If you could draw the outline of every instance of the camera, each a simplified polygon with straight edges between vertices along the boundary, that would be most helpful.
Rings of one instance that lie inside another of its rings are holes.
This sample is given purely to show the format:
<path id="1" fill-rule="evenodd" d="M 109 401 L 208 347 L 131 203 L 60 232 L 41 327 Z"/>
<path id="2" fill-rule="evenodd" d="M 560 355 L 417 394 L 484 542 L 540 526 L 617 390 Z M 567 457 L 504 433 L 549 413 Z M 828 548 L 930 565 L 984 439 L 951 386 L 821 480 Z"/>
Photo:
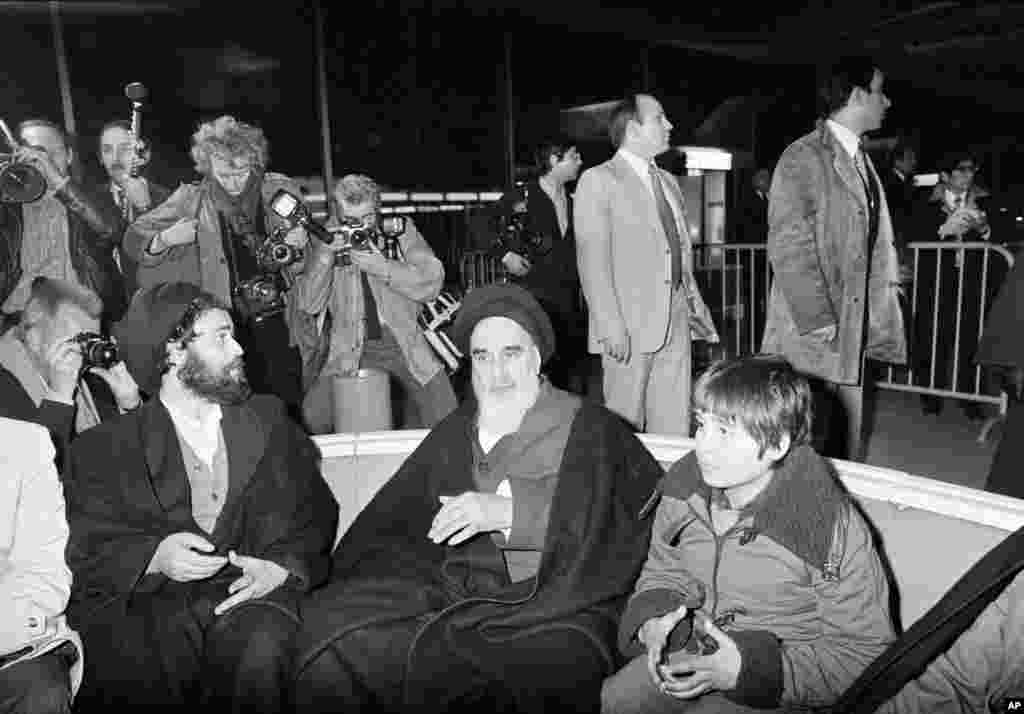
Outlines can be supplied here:
<path id="1" fill-rule="evenodd" d="M 333 242 L 334 236 L 325 228 L 312 218 L 310 211 L 300 198 L 284 189 L 279 189 L 270 200 L 270 208 L 276 215 L 286 221 L 290 227 L 301 226 L 324 243 L 329 244 Z"/>
<path id="2" fill-rule="evenodd" d="M 110 339 L 99 334 L 91 332 L 84 332 L 74 336 L 74 342 L 78 344 L 83 358 L 83 364 L 86 368 L 93 367 L 99 367 L 108 370 L 120 361 L 117 345 Z"/>
<path id="3" fill-rule="evenodd" d="M 336 265 L 346 266 L 351 264 L 350 250 L 368 250 L 371 242 L 380 249 L 385 258 L 396 260 L 403 258 L 398 238 L 406 231 L 406 220 L 404 216 L 389 216 L 379 218 L 377 225 L 368 224 L 365 220 L 351 217 L 342 217 L 337 228 L 332 229 L 332 233 L 339 237 L 346 249 L 337 254 Z"/>
<path id="4" fill-rule="evenodd" d="M 267 274 L 242 281 L 233 289 L 233 301 L 236 309 L 242 318 L 253 323 L 259 323 L 271 316 L 283 313 L 285 309 L 284 297 L 284 290 L 278 276 Z"/>
<path id="5" fill-rule="evenodd" d="M 258 251 L 257 258 L 264 269 L 270 271 L 283 269 L 302 259 L 305 252 L 300 248 L 286 242 L 283 237 L 286 231 L 280 230 L 263 242 Z"/>
<path id="6" fill-rule="evenodd" d="M 553 249 L 553 242 L 550 237 L 534 229 L 528 213 L 516 210 L 509 213 L 502 213 L 496 217 L 493 229 L 497 236 L 497 240 L 505 249 L 515 252 L 525 251 L 528 257 L 535 257 L 547 255 Z"/>

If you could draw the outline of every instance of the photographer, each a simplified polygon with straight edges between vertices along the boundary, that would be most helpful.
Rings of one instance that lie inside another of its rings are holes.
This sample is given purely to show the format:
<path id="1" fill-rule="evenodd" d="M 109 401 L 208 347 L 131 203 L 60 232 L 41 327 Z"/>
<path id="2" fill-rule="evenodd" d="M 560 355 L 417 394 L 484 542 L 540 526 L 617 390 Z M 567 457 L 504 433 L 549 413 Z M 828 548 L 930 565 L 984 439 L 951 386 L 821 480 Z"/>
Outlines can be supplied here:
<path id="1" fill-rule="evenodd" d="M 437 297 L 444 281 L 444 268 L 410 219 L 398 240 L 401 258 L 387 258 L 373 239 L 357 249 L 341 234 L 330 244 L 311 240 L 304 273 L 296 283 L 295 297 L 300 310 L 317 318 L 327 312 L 331 325 L 323 336 L 329 343 L 325 365 L 312 382 L 303 402 L 303 416 L 314 433 L 333 432 L 332 376 L 353 374 L 360 368 L 375 367 L 397 377 L 414 400 L 423 425 L 430 428 L 456 407 L 456 400 L 449 378 L 416 323 L 422 304 Z M 370 177 L 349 174 L 338 181 L 334 194 L 344 219 L 360 222 L 377 235 L 380 189 Z"/>
<path id="2" fill-rule="evenodd" d="M 587 357 L 585 315 L 582 309 L 573 224 L 572 201 L 565 185 L 576 180 L 582 161 L 579 151 L 568 139 L 552 139 L 540 143 L 535 150 L 534 178 L 505 192 L 493 209 L 496 217 L 506 221 L 518 214 L 524 222 L 524 230 L 499 230 L 499 237 L 490 249 L 491 254 L 500 259 L 513 281 L 527 289 L 539 302 L 550 317 L 556 333 L 559 350 L 545 368 L 555 386 L 579 393 L 584 393 L 584 364 Z"/>
<path id="3" fill-rule="evenodd" d="M 90 289 L 102 299 L 106 322 L 119 319 L 127 303 L 123 277 L 115 261 L 114 250 L 122 239 L 125 223 L 111 202 L 105 201 L 97 187 L 80 180 L 78 163 L 70 138 L 62 128 L 45 119 L 30 119 L 20 123 L 15 132 L 19 147 L 15 153 L 15 160 L 35 169 L 45 182 L 45 190 L 39 198 L 21 203 L 0 203 L 0 297 L 3 312 L 14 315 L 25 306 L 32 280 L 39 276 L 62 279 Z"/>
<path id="4" fill-rule="evenodd" d="M 19 323 L 0 337 L 0 416 L 38 423 L 49 430 L 57 448 L 58 466 L 64 478 L 67 452 L 73 437 L 109 418 L 138 407 L 141 400 L 138 386 L 122 360 L 117 360 L 112 342 L 99 336 L 102 302 L 92 291 L 67 281 L 38 277 L 31 282 L 29 296 Z"/>
<path id="5" fill-rule="evenodd" d="M 284 234 L 285 223 L 267 207 L 272 196 L 282 188 L 299 195 L 299 185 L 281 174 L 267 172 L 268 144 L 262 130 L 226 115 L 201 125 L 193 136 L 191 154 L 202 179 L 197 183 L 182 185 L 162 204 L 138 218 L 125 233 L 124 254 L 139 263 L 137 286 L 141 290 L 161 282 L 186 282 L 200 287 L 234 308 L 239 340 L 246 352 L 248 373 L 254 392 L 280 396 L 296 420 L 302 392 L 300 359 L 296 345 L 301 342 L 302 329 L 294 318 L 288 290 L 302 264 L 298 259 L 281 263 L 267 260 L 266 244 L 276 242 L 292 247 L 296 259 L 307 240 L 304 229 L 296 228 Z"/>

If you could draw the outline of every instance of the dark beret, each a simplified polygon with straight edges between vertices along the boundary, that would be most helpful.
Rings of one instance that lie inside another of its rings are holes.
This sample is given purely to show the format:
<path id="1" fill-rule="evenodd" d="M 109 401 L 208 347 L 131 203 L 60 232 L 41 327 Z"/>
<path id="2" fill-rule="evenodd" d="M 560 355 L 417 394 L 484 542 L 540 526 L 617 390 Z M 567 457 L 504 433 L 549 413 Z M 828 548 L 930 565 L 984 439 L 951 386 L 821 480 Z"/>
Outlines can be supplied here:
<path id="1" fill-rule="evenodd" d="M 518 323 L 532 338 L 539 351 L 542 363 L 546 362 L 555 352 L 555 334 L 549 317 L 535 298 L 526 289 L 514 284 L 491 284 L 472 289 L 467 293 L 456 316 L 451 332 L 456 346 L 468 356 L 470 337 L 477 323 L 488 317 L 505 317 Z"/>
<path id="2" fill-rule="evenodd" d="M 140 290 L 134 296 L 122 320 L 113 326 L 112 331 L 117 341 L 120 354 L 140 388 L 152 395 L 159 391 L 161 376 L 158 367 L 165 354 L 165 344 L 194 299 L 204 294 L 199 287 L 189 283 L 178 282 L 174 283 L 159 283 L 149 288 Z"/>

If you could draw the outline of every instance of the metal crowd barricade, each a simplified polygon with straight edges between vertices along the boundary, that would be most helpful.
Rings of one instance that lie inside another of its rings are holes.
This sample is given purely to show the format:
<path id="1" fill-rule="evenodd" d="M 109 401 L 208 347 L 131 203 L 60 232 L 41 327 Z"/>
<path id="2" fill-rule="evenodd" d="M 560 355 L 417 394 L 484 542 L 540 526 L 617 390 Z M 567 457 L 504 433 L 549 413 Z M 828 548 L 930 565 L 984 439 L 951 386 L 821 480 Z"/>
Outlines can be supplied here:
<path id="1" fill-rule="evenodd" d="M 986 370 L 971 361 L 984 327 L 985 316 L 1015 258 L 1004 246 L 985 242 L 916 242 L 908 244 L 913 256 L 913 279 L 908 288 L 910 304 L 908 339 L 912 355 L 908 365 L 885 364 L 875 378 L 877 387 L 993 404 L 1005 409 L 1006 397 L 996 380 L 988 378 Z M 720 344 L 708 346 L 711 359 L 754 354 L 760 350 L 772 273 L 764 244 L 707 244 L 694 246 L 694 265 L 697 282 L 719 330 Z"/>
<path id="2" fill-rule="evenodd" d="M 907 366 L 888 365 L 878 383 L 883 388 L 999 405 L 1004 410 L 1007 396 L 996 381 L 988 378 L 987 371 L 972 361 L 984 328 L 987 313 L 1006 275 L 1014 263 L 1014 255 L 1004 246 L 987 242 L 934 241 L 909 243 L 913 256 L 913 278 L 909 288 L 912 317 L 910 328 L 910 360 Z"/>
<path id="3" fill-rule="evenodd" d="M 461 286 L 464 291 L 468 291 L 472 288 L 488 284 L 508 282 L 508 275 L 499 259 L 483 251 L 470 251 L 463 254 L 459 262 L 459 273 L 461 280 Z"/>

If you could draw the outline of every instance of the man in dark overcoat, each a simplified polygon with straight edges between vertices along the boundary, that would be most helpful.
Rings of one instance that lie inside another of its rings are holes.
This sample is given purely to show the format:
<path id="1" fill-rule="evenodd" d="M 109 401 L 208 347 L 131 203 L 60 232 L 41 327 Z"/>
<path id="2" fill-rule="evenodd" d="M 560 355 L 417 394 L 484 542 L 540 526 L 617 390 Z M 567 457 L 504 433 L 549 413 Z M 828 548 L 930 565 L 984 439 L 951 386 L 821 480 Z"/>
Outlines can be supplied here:
<path id="1" fill-rule="evenodd" d="M 598 712 L 601 681 L 618 667 L 614 638 L 620 612 L 646 556 L 651 520 L 642 517 L 644 504 L 650 502 L 662 469 L 623 421 L 605 409 L 553 387 L 538 374 L 556 346 L 551 323 L 535 299 L 520 285 L 489 285 L 468 293 L 453 329 L 457 344 L 472 358 L 473 397 L 436 426 L 354 522 L 335 551 L 331 582 L 312 596 L 303 613 L 303 628 L 298 640 L 295 701 L 298 711 L 537 712 Z"/>
<path id="2" fill-rule="evenodd" d="M 138 294 L 116 332 L 124 359 L 153 398 L 135 412 L 89 430 L 73 447 L 74 479 L 68 484 L 69 562 L 74 578 L 69 616 L 86 642 L 86 674 L 78 705 L 89 711 L 127 703 L 134 710 L 182 710 L 189 706 L 218 711 L 276 712 L 289 709 L 284 699 L 290 674 L 290 644 L 298 625 L 300 597 L 325 580 L 337 524 L 337 505 L 320 473 L 316 447 L 288 417 L 276 396 L 251 397 L 228 308 L 192 284 L 159 284 Z"/>

